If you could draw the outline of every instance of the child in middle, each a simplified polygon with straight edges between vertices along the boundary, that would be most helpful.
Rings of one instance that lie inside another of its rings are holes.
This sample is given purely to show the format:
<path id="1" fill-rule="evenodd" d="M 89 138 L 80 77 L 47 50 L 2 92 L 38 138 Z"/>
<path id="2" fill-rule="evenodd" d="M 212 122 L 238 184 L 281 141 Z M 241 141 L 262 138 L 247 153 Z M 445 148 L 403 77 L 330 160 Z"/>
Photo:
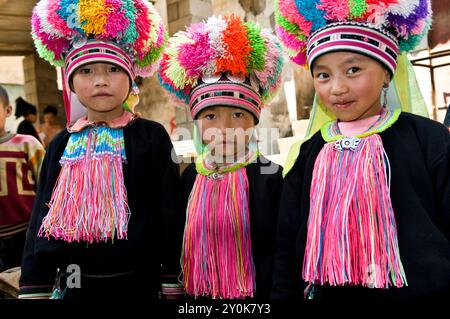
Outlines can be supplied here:
<path id="1" fill-rule="evenodd" d="M 243 23 L 241 19 L 233 15 L 225 17 L 210 17 L 207 21 L 191 25 L 186 31 L 175 34 L 164 53 L 159 75 L 162 85 L 190 106 L 192 117 L 195 121 L 194 140 L 200 152 L 195 164 L 188 166 L 182 176 L 187 206 L 182 258 L 183 282 L 186 293 L 195 298 L 200 297 L 230 299 L 258 297 L 269 298 L 272 280 L 277 215 L 282 181 L 280 167 L 262 156 L 252 138 L 254 126 L 258 124 L 261 108 L 271 100 L 280 85 L 283 64 L 281 46 L 269 30 L 261 29 L 253 23 Z"/>

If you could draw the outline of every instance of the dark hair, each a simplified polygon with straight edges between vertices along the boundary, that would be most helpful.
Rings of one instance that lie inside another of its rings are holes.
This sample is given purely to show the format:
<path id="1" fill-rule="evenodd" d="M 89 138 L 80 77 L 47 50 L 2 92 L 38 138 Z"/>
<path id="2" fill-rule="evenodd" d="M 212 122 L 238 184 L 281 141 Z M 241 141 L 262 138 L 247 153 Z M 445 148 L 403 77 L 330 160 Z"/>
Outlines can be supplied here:
<path id="1" fill-rule="evenodd" d="M 43 115 L 44 114 L 52 113 L 55 116 L 57 116 L 58 111 L 56 107 L 52 105 L 49 105 L 45 107 L 43 111 Z"/>
<path id="2" fill-rule="evenodd" d="M 0 84 L 0 101 L 5 107 L 9 105 L 9 98 L 6 89 L 2 86 Z"/>
<path id="3" fill-rule="evenodd" d="M 15 116 L 16 118 L 20 118 L 18 117 L 22 116 L 26 117 L 27 115 L 32 114 L 36 115 L 37 113 L 37 108 L 33 105 L 29 103 L 20 97 L 15 100 L 16 105 Z"/>

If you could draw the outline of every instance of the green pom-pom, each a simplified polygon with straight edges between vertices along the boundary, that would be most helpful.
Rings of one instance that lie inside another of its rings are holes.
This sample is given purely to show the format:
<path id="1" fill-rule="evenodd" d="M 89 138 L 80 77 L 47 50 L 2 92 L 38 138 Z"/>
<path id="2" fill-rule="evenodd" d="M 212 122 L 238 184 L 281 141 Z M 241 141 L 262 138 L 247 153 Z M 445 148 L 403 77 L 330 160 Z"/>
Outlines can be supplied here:
<path id="1" fill-rule="evenodd" d="M 275 11 L 275 18 L 276 24 L 277 24 L 289 32 L 293 34 L 301 33 L 299 28 L 296 24 L 289 22 L 284 16 L 283 17 L 279 11 Z"/>
<path id="2" fill-rule="evenodd" d="M 366 11 L 367 9 L 367 5 L 365 0 L 349 0 L 348 3 L 348 5 L 350 9 L 350 18 L 352 19 L 361 17 Z"/>
<path id="3" fill-rule="evenodd" d="M 257 70 L 260 71 L 264 69 L 265 61 L 265 55 L 267 51 L 267 47 L 266 47 L 264 38 L 260 36 L 261 28 L 252 22 L 244 23 L 248 28 L 248 37 L 252 51 L 251 51 L 248 65 L 247 70 L 249 73 L 253 70 Z"/>
<path id="4" fill-rule="evenodd" d="M 61 57 L 56 58 L 53 51 L 47 49 L 45 45 L 38 39 L 35 37 L 33 37 L 34 39 L 36 50 L 41 58 L 42 58 L 47 61 L 52 65 L 59 67 L 62 67 L 64 64 L 64 59 Z"/>
<path id="5" fill-rule="evenodd" d="M 409 36 L 407 40 L 400 41 L 399 44 L 399 51 L 402 52 L 408 52 L 413 50 L 421 41 L 423 37 L 423 34 L 419 34 L 421 35 L 415 35 Z"/>
<path id="6" fill-rule="evenodd" d="M 140 67 L 142 68 L 148 66 L 158 60 L 164 48 L 162 45 L 161 47 L 155 48 L 151 50 L 150 51 L 147 55 L 146 54 L 142 60 L 138 59 L 136 59 L 136 64 Z"/>
<path id="7" fill-rule="evenodd" d="M 164 31 L 164 39 L 162 44 L 160 47 L 156 47 L 150 50 L 150 51 L 142 60 L 138 59 L 136 59 L 136 64 L 140 67 L 145 67 L 151 64 L 156 62 L 160 57 L 162 53 L 162 52 L 166 46 L 168 39 L 168 33 Z"/>

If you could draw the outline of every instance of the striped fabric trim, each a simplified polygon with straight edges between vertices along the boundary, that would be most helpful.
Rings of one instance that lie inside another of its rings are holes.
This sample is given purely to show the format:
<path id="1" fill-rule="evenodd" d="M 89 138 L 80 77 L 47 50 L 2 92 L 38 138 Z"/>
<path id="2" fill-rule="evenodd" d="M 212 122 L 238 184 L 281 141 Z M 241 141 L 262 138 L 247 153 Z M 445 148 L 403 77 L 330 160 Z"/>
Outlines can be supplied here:
<path id="1" fill-rule="evenodd" d="M 307 53 L 309 66 L 311 69 L 315 60 L 321 55 L 325 53 L 337 51 L 350 51 L 367 55 L 377 60 L 386 65 L 392 74 L 395 72 L 398 53 L 398 44 L 395 38 L 386 31 L 377 28 L 371 25 L 360 23 L 342 22 L 344 23 L 333 23 L 315 32 L 308 41 L 307 46 Z"/>
<path id="2" fill-rule="evenodd" d="M 349 47 L 353 48 L 349 51 L 354 51 L 360 53 L 378 60 L 387 66 L 391 72 L 395 72 L 396 65 L 396 61 L 393 57 L 378 50 L 376 50 L 371 46 L 364 43 L 359 43 L 356 41 L 350 40 L 345 41 L 337 41 L 330 43 L 325 44 L 315 48 L 311 51 L 310 56 L 312 62 L 318 57 L 326 53 L 338 51 L 346 51 Z"/>
<path id="3" fill-rule="evenodd" d="M 18 297 L 18 299 L 48 299 L 51 297 L 52 293 L 36 293 L 34 294 L 20 294 Z"/>
<path id="4" fill-rule="evenodd" d="M 28 226 L 28 222 L 23 222 L 25 223 L 14 224 L 16 225 L 6 225 L 0 226 L 0 238 L 9 236 L 22 232 L 26 231 Z"/>
<path id="5" fill-rule="evenodd" d="M 214 83 L 200 85 L 193 90 L 191 94 L 190 103 L 192 118 L 195 119 L 200 112 L 206 108 L 217 105 L 218 106 L 223 105 L 241 108 L 248 111 L 255 116 L 256 119 L 259 119 L 261 108 L 261 99 L 258 93 L 257 93 L 250 87 L 242 83 L 237 83 L 221 81 Z"/>
<path id="6" fill-rule="evenodd" d="M 47 299 L 51 297 L 53 290 L 54 290 L 53 285 L 36 285 L 32 286 L 20 286 L 20 292 L 18 298 L 21 299 Z"/>
<path id="7" fill-rule="evenodd" d="M 376 33 L 372 31 L 374 30 L 369 28 L 356 25 L 350 26 L 341 25 L 337 25 L 333 27 L 329 27 L 325 28 L 322 32 L 318 31 L 318 33 L 314 35 L 309 39 L 308 43 L 313 43 L 327 36 L 330 36 L 336 33 L 336 29 L 338 32 L 351 34 L 355 35 L 355 30 L 357 30 L 357 35 L 367 36 L 384 43 L 394 51 L 398 51 L 398 46 L 397 42 L 386 35 L 382 33 Z"/>
<path id="8" fill-rule="evenodd" d="M 218 88 L 213 91 L 216 91 L 222 92 L 225 91 L 231 91 L 249 95 L 251 98 L 255 100 L 254 104 L 256 105 L 260 104 L 260 97 L 254 91 L 247 88 L 241 85 L 229 84 L 225 83 Z M 199 96 L 205 94 L 211 93 L 212 90 L 210 86 L 202 86 L 198 88 L 191 94 L 190 103 L 191 105 L 195 105 L 195 103 Z"/>
<path id="9" fill-rule="evenodd" d="M 125 70 L 132 79 L 134 76 L 132 69 L 130 69 L 128 65 L 124 64 L 122 60 L 113 55 L 104 53 L 91 53 L 88 55 L 83 56 L 73 61 L 67 69 L 67 73 L 70 79 L 71 74 L 78 68 L 83 65 L 91 63 L 100 61 L 103 63 L 110 63 L 119 66 Z"/>
<path id="10" fill-rule="evenodd" d="M 373 134 L 380 133 L 384 131 L 393 125 L 398 119 L 401 113 L 401 109 L 389 110 L 391 109 L 383 109 L 383 111 L 378 119 L 366 133 L 356 135 L 355 137 L 362 138 Z M 336 141 L 346 137 L 340 132 L 338 124 L 336 119 L 325 124 L 321 129 L 321 133 L 322 137 L 327 143 Z"/>
<path id="11" fill-rule="evenodd" d="M 135 76 L 133 64 L 128 55 L 119 47 L 110 43 L 106 43 L 98 41 L 93 41 L 81 47 L 73 50 L 67 55 L 64 69 L 67 79 L 69 79 L 74 70 L 82 65 L 100 61 L 115 64 L 123 68 L 128 74 L 133 81 Z"/>
<path id="12" fill-rule="evenodd" d="M 66 66 L 71 63 L 70 62 L 70 61 L 79 56 L 85 53 L 86 49 L 87 50 L 95 49 L 100 47 L 104 49 L 105 50 L 112 50 L 110 51 L 116 52 L 126 60 L 131 67 L 133 65 L 131 60 L 129 57 L 122 49 L 115 45 L 109 42 L 108 43 L 99 41 L 93 41 L 79 48 L 73 50 L 67 55 L 66 60 Z"/>
<path id="13" fill-rule="evenodd" d="M 185 291 L 183 285 L 179 284 L 173 284 L 163 283 L 162 286 L 162 294 L 167 295 L 180 295 L 185 294 Z"/>

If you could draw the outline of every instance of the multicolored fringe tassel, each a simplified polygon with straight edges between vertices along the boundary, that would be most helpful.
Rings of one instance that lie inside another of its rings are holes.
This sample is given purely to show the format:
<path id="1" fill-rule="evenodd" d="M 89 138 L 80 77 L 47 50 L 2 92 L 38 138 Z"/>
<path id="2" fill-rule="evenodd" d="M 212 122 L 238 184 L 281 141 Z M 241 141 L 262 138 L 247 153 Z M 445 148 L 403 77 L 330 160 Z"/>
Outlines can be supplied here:
<path id="1" fill-rule="evenodd" d="M 190 196 L 187 211 L 187 221 L 185 229 L 182 262 L 184 276 L 183 280 L 186 292 L 194 297 L 203 296 L 230 299 L 253 297 L 255 289 L 255 270 L 252 252 L 248 203 L 248 181 L 245 166 L 234 171 L 223 174 L 215 174 L 208 176 L 198 174 Z"/>
<path id="2" fill-rule="evenodd" d="M 308 223 L 308 234 L 303 266 L 303 277 L 305 281 L 313 284 L 346 285 L 361 285 L 365 287 L 376 288 L 402 287 L 407 284 L 399 250 L 395 218 L 390 197 L 390 168 L 388 158 L 379 135 L 373 134 L 361 139 L 356 143 L 349 143 L 352 147 L 341 149 L 346 143 L 326 143 L 315 163 L 310 194 L 310 213 Z"/>
<path id="3" fill-rule="evenodd" d="M 126 239 L 129 219 L 130 215 L 122 168 L 122 164 L 126 159 L 123 133 L 122 129 L 114 129 L 102 126 L 89 128 L 71 135 L 63 155 L 60 161 L 62 167 L 49 204 L 50 209 L 43 221 L 38 236 L 52 237 L 69 242 L 85 241 L 90 243 L 117 239 Z"/>

